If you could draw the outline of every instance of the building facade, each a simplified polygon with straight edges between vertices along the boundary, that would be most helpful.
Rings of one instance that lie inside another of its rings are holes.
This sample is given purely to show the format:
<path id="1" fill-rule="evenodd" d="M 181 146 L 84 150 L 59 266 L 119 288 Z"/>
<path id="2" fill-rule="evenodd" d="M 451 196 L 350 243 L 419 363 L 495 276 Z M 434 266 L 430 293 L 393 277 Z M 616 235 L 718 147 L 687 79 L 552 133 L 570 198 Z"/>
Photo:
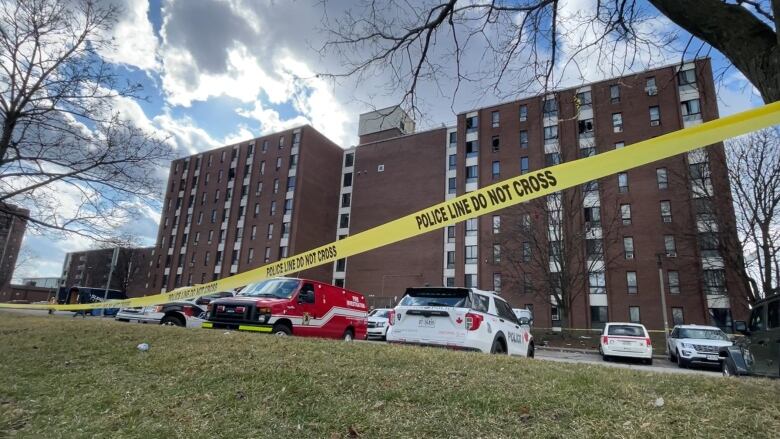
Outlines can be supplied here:
<path id="1" fill-rule="evenodd" d="M 203 283 L 248 270 L 330 242 L 333 236 L 343 149 L 309 126 L 303 126 L 173 161 L 171 168 L 158 236 L 146 283 L 153 291 L 169 291 L 177 287 Z M 321 266 L 297 274 L 314 280 L 331 281 L 331 267 Z"/>
<path id="2" fill-rule="evenodd" d="M 124 292 L 130 297 L 142 296 L 150 292 L 146 286 L 147 270 L 154 248 L 130 248 L 117 247 L 113 248 L 98 249 L 67 253 L 63 265 L 63 269 L 59 287 L 65 287 L 80 286 L 94 288 L 107 288 Z M 112 270 L 112 260 L 115 265 Z"/>
<path id="3" fill-rule="evenodd" d="M 0 208 L 0 291 L 7 290 L 11 282 L 26 228 L 26 218 L 29 214 L 28 210 L 19 208 L 11 205 L 3 204 Z"/>

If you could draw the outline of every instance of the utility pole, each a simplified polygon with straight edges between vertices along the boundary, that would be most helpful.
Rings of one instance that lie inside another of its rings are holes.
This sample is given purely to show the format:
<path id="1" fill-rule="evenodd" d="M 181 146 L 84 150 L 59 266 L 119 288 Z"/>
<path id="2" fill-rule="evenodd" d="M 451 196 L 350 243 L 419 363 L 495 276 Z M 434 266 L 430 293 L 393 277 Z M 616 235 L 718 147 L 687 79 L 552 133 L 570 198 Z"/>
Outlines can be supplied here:
<path id="1" fill-rule="evenodd" d="M 105 288 L 103 302 L 107 301 L 108 291 L 110 288 L 110 284 L 117 261 L 119 253 L 119 247 L 114 247 L 112 257 L 108 278 Z M 105 308 L 102 308 L 101 311 L 102 315 L 105 316 Z"/>
<path id="2" fill-rule="evenodd" d="M 661 300 L 662 312 L 664 328 L 665 346 L 664 344 L 665 352 L 668 348 L 668 340 L 669 332 L 667 310 L 665 294 L 664 282 L 662 264 L 662 253 L 656 254 L 657 258 L 657 262 L 659 277 Z"/>

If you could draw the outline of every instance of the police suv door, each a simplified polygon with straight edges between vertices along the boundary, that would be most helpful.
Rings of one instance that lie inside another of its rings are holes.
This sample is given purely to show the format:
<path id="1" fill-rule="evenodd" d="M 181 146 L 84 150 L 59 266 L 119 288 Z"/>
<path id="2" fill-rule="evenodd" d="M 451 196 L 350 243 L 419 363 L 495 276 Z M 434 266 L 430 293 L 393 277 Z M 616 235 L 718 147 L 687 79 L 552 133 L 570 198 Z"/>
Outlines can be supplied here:
<path id="1" fill-rule="evenodd" d="M 495 302 L 496 308 L 502 327 L 501 329 L 505 336 L 507 344 L 507 350 L 510 355 L 516 355 L 525 356 L 527 351 L 527 341 L 524 335 L 524 330 L 517 320 L 516 316 L 509 305 L 503 300 L 495 297 Z"/>

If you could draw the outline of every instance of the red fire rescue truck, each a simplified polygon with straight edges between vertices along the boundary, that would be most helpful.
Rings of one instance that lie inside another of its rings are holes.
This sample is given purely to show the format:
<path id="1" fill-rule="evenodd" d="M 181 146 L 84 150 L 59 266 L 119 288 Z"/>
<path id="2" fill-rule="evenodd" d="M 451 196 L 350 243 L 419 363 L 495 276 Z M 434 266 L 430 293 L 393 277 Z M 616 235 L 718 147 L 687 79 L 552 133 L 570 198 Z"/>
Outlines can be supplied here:
<path id="1" fill-rule="evenodd" d="M 273 278 L 246 286 L 239 294 L 234 297 L 215 300 L 209 304 L 207 320 L 202 327 L 210 328 L 234 329 L 270 333 L 277 335 L 289 335 L 331 338 L 341 338 L 347 340 L 366 338 L 367 326 L 367 306 L 363 295 L 343 288 L 311 280 L 292 278 Z"/>

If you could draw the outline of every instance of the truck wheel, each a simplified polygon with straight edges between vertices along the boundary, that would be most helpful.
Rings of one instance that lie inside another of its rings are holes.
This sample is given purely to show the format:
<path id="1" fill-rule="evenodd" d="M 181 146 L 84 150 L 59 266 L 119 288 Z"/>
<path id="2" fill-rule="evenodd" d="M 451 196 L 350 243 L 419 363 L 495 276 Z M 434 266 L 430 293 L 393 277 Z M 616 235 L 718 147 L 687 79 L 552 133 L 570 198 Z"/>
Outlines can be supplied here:
<path id="1" fill-rule="evenodd" d="M 272 331 L 273 335 L 280 336 L 288 336 L 292 334 L 292 332 L 288 325 L 281 324 L 277 324 L 273 326 Z"/>
<path id="2" fill-rule="evenodd" d="M 353 341 L 354 339 L 354 334 L 352 330 L 348 328 L 344 333 L 342 337 L 343 340 L 346 341 Z"/>
<path id="3" fill-rule="evenodd" d="M 506 354 L 506 350 L 503 344 L 499 338 L 497 337 L 494 341 L 491 348 L 491 354 Z"/>
<path id="4" fill-rule="evenodd" d="M 184 320 L 181 318 L 177 316 L 173 315 L 167 315 L 161 319 L 160 324 L 166 326 L 176 326 L 183 327 L 186 325 Z"/>
<path id="5" fill-rule="evenodd" d="M 732 365 L 730 363 L 729 358 L 725 358 L 722 362 L 722 373 L 724 377 L 729 377 L 738 376 L 735 372 Z"/>
<path id="6" fill-rule="evenodd" d="M 534 358 L 535 352 L 534 344 L 532 343 L 530 343 L 528 348 L 527 355 L 528 358 Z"/>

